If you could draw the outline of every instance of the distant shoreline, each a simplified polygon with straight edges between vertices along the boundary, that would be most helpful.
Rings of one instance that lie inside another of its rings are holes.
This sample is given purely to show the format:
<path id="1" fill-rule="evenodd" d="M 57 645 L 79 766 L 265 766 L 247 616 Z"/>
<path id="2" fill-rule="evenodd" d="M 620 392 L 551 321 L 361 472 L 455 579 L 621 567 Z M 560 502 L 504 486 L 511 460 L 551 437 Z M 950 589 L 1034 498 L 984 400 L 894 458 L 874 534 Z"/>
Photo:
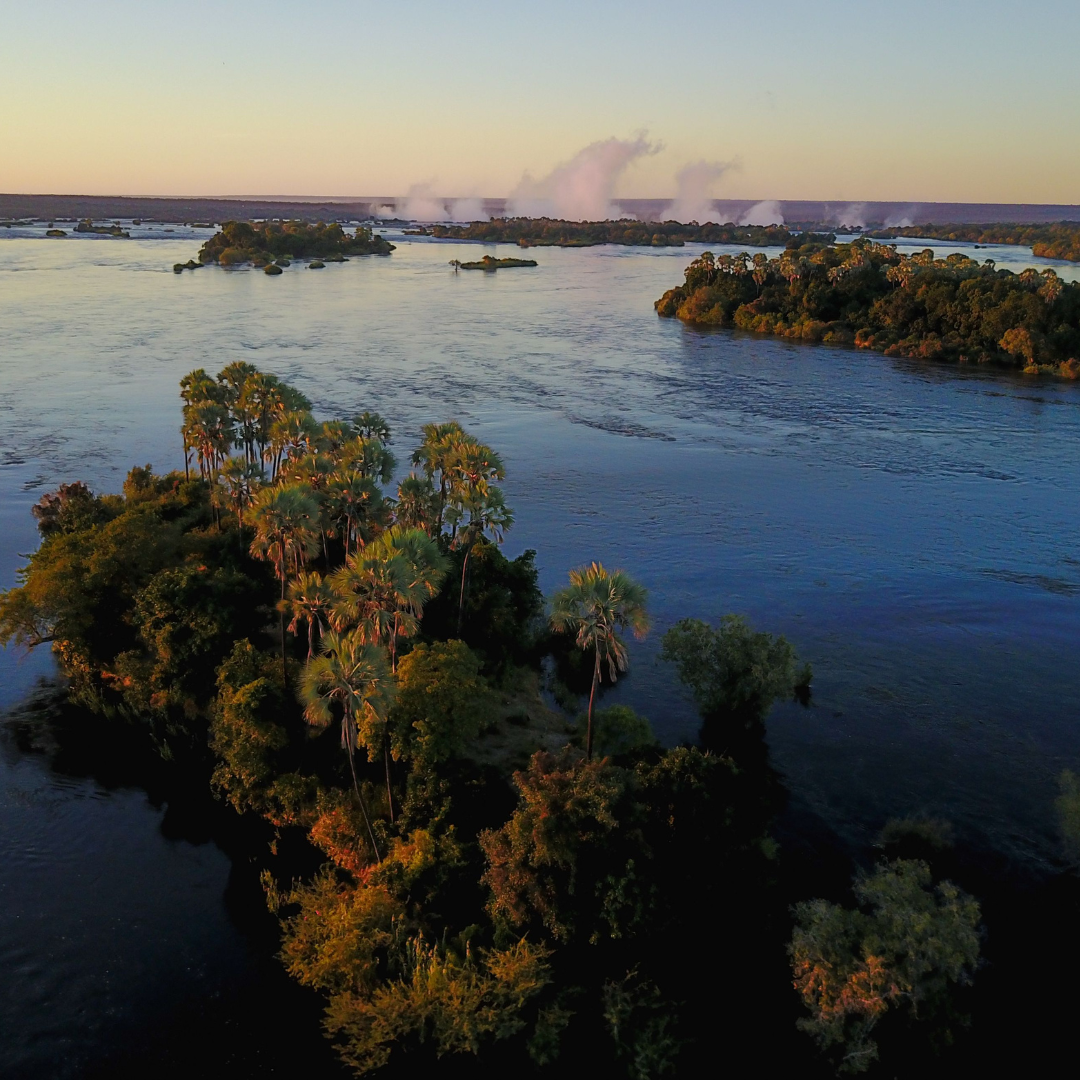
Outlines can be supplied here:
<path id="1" fill-rule="evenodd" d="M 309 199 L 303 198 L 149 197 L 0 193 L 0 221 L 27 220 L 134 218 L 172 223 L 283 218 L 308 222 L 364 220 L 391 206 L 397 215 L 405 210 L 406 199 L 401 196 Z M 926 224 L 1047 224 L 1065 220 L 1080 221 L 1080 204 L 1022 204 L 779 200 L 786 223 L 797 227 L 809 224 L 862 224 L 868 227 L 896 225 L 905 219 Z M 619 210 L 644 220 L 662 220 L 672 201 L 663 199 L 616 199 Z M 755 204 L 755 200 L 714 200 L 719 221 L 738 221 Z M 483 198 L 484 213 L 503 217 L 507 208 L 505 198 Z M 844 221 L 845 215 L 857 213 L 863 221 Z"/>

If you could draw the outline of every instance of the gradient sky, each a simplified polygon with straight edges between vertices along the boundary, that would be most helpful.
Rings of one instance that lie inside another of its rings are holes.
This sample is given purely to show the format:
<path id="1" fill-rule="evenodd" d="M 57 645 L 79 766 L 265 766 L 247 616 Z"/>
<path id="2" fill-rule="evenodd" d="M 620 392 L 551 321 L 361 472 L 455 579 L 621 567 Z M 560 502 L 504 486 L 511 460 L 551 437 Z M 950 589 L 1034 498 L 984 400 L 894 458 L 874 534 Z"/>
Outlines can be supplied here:
<path id="1" fill-rule="evenodd" d="M 719 198 L 1080 203 L 1080 1 L 748 2 L 741 0 L 536 0 L 532 3 L 298 0 L 160 2 L 156 0 L 0 0 L 0 191 L 115 194 L 397 195 L 426 180 L 443 195 L 506 195 L 527 170 L 539 177 L 592 141 L 645 132 L 664 149 L 629 168 L 617 193 L 641 198 L 672 195 L 676 170 L 695 159 L 738 161 L 714 191 Z"/>

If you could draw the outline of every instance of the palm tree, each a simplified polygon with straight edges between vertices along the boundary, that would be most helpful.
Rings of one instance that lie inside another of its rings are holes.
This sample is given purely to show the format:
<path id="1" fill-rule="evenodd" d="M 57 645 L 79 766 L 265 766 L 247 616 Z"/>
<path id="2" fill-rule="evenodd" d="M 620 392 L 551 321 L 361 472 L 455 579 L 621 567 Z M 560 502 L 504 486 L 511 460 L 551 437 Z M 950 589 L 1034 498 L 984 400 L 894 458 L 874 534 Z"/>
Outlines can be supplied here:
<path id="1" fill-rule="evenodd" d="M 357 634 L 328 631 L 322 639 L 319 655 L 306 664 L 301 687 L 301 698 L 305 706 L 305 719 L 314 726 L 325 727 L 332 721 L 335 704 L 341 711 L 341 742 L 348 755 L 354 788 L 377 861 L 382 860 L 358 782 L 355 767 L 355 751 L 359 745 L 366 746 L 370 760 L 374 760 L 373 748 L 384 742 L 386 716 L 393 699 L 395 688 L 383 648 L 361 640 Z"/>
<path id="2" fill-rule="evenodd" d="M 296 484 L 264 488 L 255 498 L 252 509 L 255 529 L 255 536 L 251 546 L 251 555 L 271 562 L 281 583 L 281 601 L 286 599 L 286 583 L 290 561 L 294 564 L 298 574 L 300 561 L 317 553 L 318 504 L 308 488 Z M 280 611 L 280 625 L 283 678 L 287 683 L 285 640 L 284 607 Z"/>
<path id="3" fill-rule="evenodd" d="M 433 531 L 438 505 L 437 495 L 430 479 L 412 473 L 399 484 L 395 515 L 397 523 L 405 528 L 420 528 L 429 534 Z"/>
<path id="4" fill-rule="evenodd" d="M 557 592 L 552 600 L 551 625 L 557 632 L 574 632 L 577 646 L 584 651 L 594 649 L 594 665 L 589 703 L 586 748 L 587 759 L 591 761 L 593 740 L 593 713 L 596 690 L 600 679 L 602 661 L 607 660 L 610 678 L 614 683 L 618 672 L 627 669 L 627 649 L 617 631 L 629 627 L 637 638 L 643 638 L 649 627 L 649 620 L 645 608 L 646 590 L 621 570 L 609 571 L 596 561 L 590 565 L 569 571 L 570 585 Z"/>
<path id="5" fill-rule="evenodd" d="M 514 514 L 506 505 L 502 491 L 498 487 L 485 485 L 483 493 L 478 490 L 466 493 L 452 505 L 448 516 L 453 525 L 453 539 L 450 545 L 456 549 L 465 549 L 459 597 L 458 635 L 460 635 L 463 615 L 463 605 L 467 571 L 470 557 L 477 545 L 488 535 L 497 543 L 501 544 L 505 531 L 511 527 L 514 521 Z"/>
<path id="6" fill-rule="evenodd" d="M 379 413 L 366 410 L 354 419 L 353 423 L 359 435 L 363 438 L 369 440 L 373 439 L 385 444 L 390 442 L 390 429 L 386 420 Z"/>
<path id="7" fill-rule="evenodd" d="M 333 474 L 326 488 L 325 504 L 327 516 L 335 531 L 340 533 L 347 558 L 352 548 L 353 536 L 361 549 L 372 537 L 374 530 L 388 519 L 388 512 L 378 487 L 374 481 L 355 472 L 346 471 Z"/>
<path id="8" fill-rule="evenodd" d="M 422 466 L 427 477 L 433 481 L 438 473 L 438 505 L 436 535 L 441 533 L 445 506 L 453 476 L 453 468 L 461 440 L 468 438 L 458 422 L 451 421 L 443 424 L 427 424 L 422 428 L 423 440 L 412 456 L 413 464 Z"/>
<path id="9" fill-rule="evenodd" d="M 308 661 L 312 658 L 314 651 L 315 632 L 317 627 L 320 639 L 325 632 L 324 617 L 328 617 L 335 595 L 318 572 L 302 571 L 297 578 L 289 583 L 286 598 L 281 602 L 285 607 L 285 612 L 292 617 L 287 629 L 296 635 L 300 622 L 307 622 L 308 650 Z"/>
<path id="10" fill-rule="evenodd" d="M 222 466 L 217 477 L 226 494 L 227 502 L 236 512 L 241 545 L 243 541 L 244 512 L 253 502 L 263 474 L 259 466 L 238 457 L 229 457 Z"/>

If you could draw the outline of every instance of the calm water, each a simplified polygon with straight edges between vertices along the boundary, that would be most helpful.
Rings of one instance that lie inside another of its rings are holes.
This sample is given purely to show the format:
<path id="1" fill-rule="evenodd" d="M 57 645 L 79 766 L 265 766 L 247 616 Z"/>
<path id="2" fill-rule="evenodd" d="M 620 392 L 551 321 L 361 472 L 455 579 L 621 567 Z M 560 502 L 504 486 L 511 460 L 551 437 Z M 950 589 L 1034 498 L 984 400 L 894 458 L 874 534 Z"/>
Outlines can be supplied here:
<path id="1" fill-rule="evenodd" d="M 180 466 L 178 379 L 189 370 L 244 359 L 295 382 L 327 417 L 374 407 L 390 418 L 404 460 L 422 422 L 455 417 L 503 452 L 517 524 L 506 541 L 509 554 L 537 547 L 544 589 L 559 585 L 567 568 L 593 558 L 625 567 L 649 587 L 656 628 L 616 693 L 640 707 L 668 741 L 692 737 L 696 720 L 656 655 L 658 635 L 679 617 L 745 613 L 759 627 L 786 634 L 815 668 L 813 708 L 780 707 L 770 722 L 770 746 L 798 807 L 815 812 L 846 841 L 864 844 L 890 815 L 923 812 L 952 818 L 962 839 L 1038 869 L 1057 853 L 1052 806 L 1057 772 L 1080 767 L 1076 651 L 1080 636 L 1080 386 L 684 328 L 654 316 L 651 303 L 680 277 L 694 251 L 537 250 L 538 269 L 452 274 L 447 261 L 477 254 L 476 248 L 405 240 L 389 259 L 358 259 L 317 272 L 295 266 L 280 277 L 206 269 L 174 276 L 170 266 L 195 254 L 201 239 L 188 229 L 152 240 L 42 239 L 29 230 L 0 233 L 0 585 L 13 583 L 19 555 L 36 544 L 29 506 L 58 482 L 82 478 L 98 490 L 117 490 L 131 463 Z M 266 971 L 226 904 L 230 858 L 196 831 L 169 829 L 169 810 L 132 787 L 64 774 L 48 751 L 20 743 L 9 723 L 0 763 L 0 1074 L 74 1074 L 148 1020 L 221 994 L 256 994 Z M 14 706 L 49 668 L 49 659 L 0 653 L 0 705 Z M 1080 268 L 1033 259 L 1021 249 L 934 245 L 1013 267 L 1054 265 L 1072 280 Z"/>

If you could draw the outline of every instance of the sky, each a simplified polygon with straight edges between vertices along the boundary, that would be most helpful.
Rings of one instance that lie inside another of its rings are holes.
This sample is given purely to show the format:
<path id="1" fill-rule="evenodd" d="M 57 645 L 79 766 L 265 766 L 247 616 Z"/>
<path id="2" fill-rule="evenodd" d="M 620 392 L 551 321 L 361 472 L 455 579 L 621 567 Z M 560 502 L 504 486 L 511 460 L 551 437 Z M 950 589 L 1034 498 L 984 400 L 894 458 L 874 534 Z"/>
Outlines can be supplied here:
<path id="1" fill-rule="evenodd" d="M 1055 0 L 818 1 L 672 0 L 506 1 L 360 0 L 173 0 L 0 0 L 0 192 L 142 195 L 400 196 L 424 183 L 440 196 L 499 197 L 521 190 L 524 173 L 539 181 L 590 144 L 614 138 L 648 143 L 618 174 L 616 196 L 674 198 L 678 171 L 698 161 L 729 166 L 710 175 L 708 194 L 717 198 L 1080 203 L 1080 2 Z"/>

